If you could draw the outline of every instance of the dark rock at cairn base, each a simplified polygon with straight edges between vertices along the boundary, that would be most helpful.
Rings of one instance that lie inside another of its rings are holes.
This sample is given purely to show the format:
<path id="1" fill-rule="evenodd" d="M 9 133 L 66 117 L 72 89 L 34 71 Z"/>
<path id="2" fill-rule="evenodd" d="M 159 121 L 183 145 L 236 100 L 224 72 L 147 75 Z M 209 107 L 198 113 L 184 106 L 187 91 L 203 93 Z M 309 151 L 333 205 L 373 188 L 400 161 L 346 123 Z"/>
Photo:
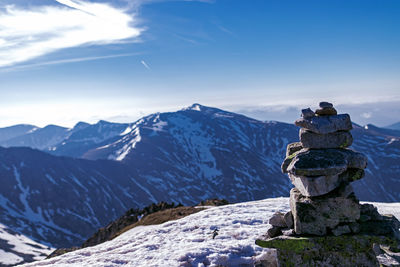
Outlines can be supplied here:
<path id="1" fill-rule="evenodd" d="M 295 121 L 295 125 L 305 128 L 315 133 L 322 134 L 326 134 L 335 132 L 340 131 L 348 131 L 352 129 L 352 125 L 349 114 L 339 114 L 341 115 L 325 116 L 316 116 L 308 119 L 302 118 Z"/>
<path id="2" fill-rule="evenodd" d="M 383 220 L 383 218 L 381 214 L 380 214 L 375 206 L 371 204 L 361 204 L 360 207 L 360 220 L 363 221 L 371 221 L 369 220 L 378 221 Z"/>
<path id="3" fill-rule="evenodd" d="M 397 218 L 390 214 L 386 215 L 381 215 L 381 219 L 379 220 L 372 220 L 368 221 L 360 222 L 360 233 L 363 234 L 386 236 L 392 237 L 400 241 L 400 234 L 399 230 L 400 226 L 400 223 Z"/>
<path id="4" fill-rule="evenodd" d="M 286 213 L 285 212 L 284 219 L 284 220 L 286 224 L 287 228 L 293 229 L 294 225 L 292 212 L 290 211 Z"/>
<path id="5" fill-rule="evenodd" d="M 317 235 L 322 236 L 327 234 L 327 229 L 333 229 L 340 224 L 355 222 L 360 218 L 360 210 L 358 201 L 355 197 L 351 185 L 343 185 L 325 196 L 311 198 L 303 196 L 298 189 L 294 188 L 290 191 L 290 206 L 294 222 L 294 227 L 296 234 L 307 235 Z"/>
<path id="6" fill-rule="evenodd" d="M 390 251 L 383 252 L 379 252 L 381 256 L 374 253 L 373 246 L 376 244 L 381 247 L 393 247 L 398 246 L 398 242 L 392 238 L 388 237 L 364 235 L 343 235 L 341 236 L 307 237 L 280 236 L 270 239 L 261 238 L 256 240 L 256 244 L 264 248 L 276 249 L 262 261 L 255 266 L 297 266 L 301 267 L 316 266 L 342 266 L 351 267 L 355 266 L 374 267 L 383 266 L 380 264 L 385 264 L 385 261 L 391 253 Z"/>
<path id="7" fill-rule="evenodd" d="M 310 118 L 315 116 L 315 113 L 309 108 L 305 109 L 301 109 L 303 110 L 300 112 L 302 112 L 301 116 L 306 119 Z"/>
<path id="8" fill-rule="evenodd" d="M 325 108 L 318 109 L 314 112 L 319 116 L 326 116 L 337 115 L 337 112 L 335 108 L 331 107 L 327 107 Z"/>
<path id="9" fill-rule="evenodd" d="M 273 238 L 278 236 L 281 235 L 282 235 L 281 227 L 273 226 L 271 228 L 267 230 L 267 234 L 269 238 Z"/>
<path id="10" fill-rule="evenodd" d="M 285 228 L 287 227 L 286 223 L 284 219 L 284 213 L 277 211 L 279 212 L 275 212 L 271 218 L 269 220 L 269 224 L 271 224 L 273 226 L 282 227 L 280 228 Z"/>
<path id="11" fill-rule="evenodd" d="M 299 132 L 300 142 L 304 148 L 320 149 L 335 148 L 346 148 L 352 145 L 353 141 L 352 135 L 347 131 L 340 131 L 332 133 L 326 134 L 317 134 L 302 128 Z"/>
<path id="12" fill-rule="evenodd" d="M 351 233 L 352 232 L 350 226 L 348 225 L 340 225 L 336 227 L 337 228 L 332 229 L 332 232 L 334 236 L 338 236 Z"/>
<path id="13" fill-rule="evenodd" d="M 323 109 L 324 108 L 333 108 L 333 104 L 328 102 L 320 102 L 319 105 L 319 107 Z"/>

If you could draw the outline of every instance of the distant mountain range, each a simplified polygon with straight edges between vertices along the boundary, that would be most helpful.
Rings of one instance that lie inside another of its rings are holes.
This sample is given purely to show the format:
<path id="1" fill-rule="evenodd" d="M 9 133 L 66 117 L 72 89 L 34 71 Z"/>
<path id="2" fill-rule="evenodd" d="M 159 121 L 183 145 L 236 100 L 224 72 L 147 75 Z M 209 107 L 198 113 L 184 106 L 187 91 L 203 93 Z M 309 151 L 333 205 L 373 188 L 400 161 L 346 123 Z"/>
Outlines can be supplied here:
<path id="1" fill-rule="evenodd" d="M 71 129 L 55 126 L 40 128 L 28 125 L 21 125 L 0 129 L 0 146 L 27 146 L 31 148 L 0 148 L 0 222 L 13 230 L 26 235 L 41 243 L 59 247 L 69 247 L 80 243 L 100 227 L 121 215 L 129 208 L 145 206 L 153 202 L 166 201 L 191 205 L 210 198 L 224 198 L 232 202 L 239 202 L 281 196 L 288 196 L 291 185 L 290 180 L 280 170 L 287 144 L 298 140 L 298 128 L 291 124 L 272 121 L 266 122 L 255 120 L 242 115 L 196 104 L 176 112 L 152 114 L 130 124 L 121 124 L 102 121 L 95 124 L 79 123 Z M 370 125 L 362 127 L 355 124 L 352 133 L 355 140 L 353 148 L 367 155 L 369 162 L 366 177 L 355 184 L 355 189 L 360 199 L 374 201 L 400 201 L 400 131 L 380 128 Z"/>
<path id="2" fill-rule="evenodd" d="M 400 130 L 400 122 L 393 124 L 386 127 L 385 128 L 397 130 Z"/>

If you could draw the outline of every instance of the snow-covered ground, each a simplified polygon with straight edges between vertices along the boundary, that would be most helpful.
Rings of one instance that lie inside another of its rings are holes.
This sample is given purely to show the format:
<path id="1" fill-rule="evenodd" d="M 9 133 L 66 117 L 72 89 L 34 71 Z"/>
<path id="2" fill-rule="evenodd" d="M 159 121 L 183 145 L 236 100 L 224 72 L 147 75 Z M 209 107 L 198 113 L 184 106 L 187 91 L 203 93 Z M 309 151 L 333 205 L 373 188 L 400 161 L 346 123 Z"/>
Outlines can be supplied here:
<path id="1" fill-rule="evenodd" d="M 31 258 L 34 260 L 38 260 L 43 259 L 55 249 L 43 245 L 36 242 L 23 235 L 17 234 L 10 230 L 4 225 L 0 224 L 0 265 L 10 265 L 17 264 L 24 261 L 24 258 Z"/>
<path id="2" fill-rule="evenodd" d="M 256 238 L 265 233 L 270 226 L 267 221 L 275 211 L 289 211 L 289 198 L 275 198 L 210 208 L 179 220 L 167 222 L 161 225 L 145 226 L 136 227 L 115 239 L 96 246 L 83 249 L 54 258 L 28 264 L 23 266 L 117 266 L 121 265 L 130 266 L 215 266 L 219 265 L 228 266 L 252 266 L 255 260 L 268 250 L 255 245 Z M 381 213 L 391 213 L 400 219 L 400 203 L 389 204 L 385 203 L 371 203 L 377 206 Z M 215 229 L 219 230 L 215 239 L 212 238 L 212 233 Z"/>

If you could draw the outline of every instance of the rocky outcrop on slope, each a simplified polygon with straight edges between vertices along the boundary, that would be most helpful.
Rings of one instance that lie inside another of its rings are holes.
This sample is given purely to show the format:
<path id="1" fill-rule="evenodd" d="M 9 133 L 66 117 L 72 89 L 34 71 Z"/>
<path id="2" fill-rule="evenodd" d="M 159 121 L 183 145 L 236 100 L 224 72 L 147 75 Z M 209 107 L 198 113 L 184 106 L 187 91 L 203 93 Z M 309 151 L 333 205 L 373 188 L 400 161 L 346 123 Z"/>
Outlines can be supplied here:
<path id="1" fill-rule="evenodd" d="M 303 110 L 301 119 L 296 120 L 295 124 L 300 127 L 300 142 L 289 144 L 287 148 L 286 158 L 282 165 L 282 171 L 287 174 L 295 187 L 290 190 L 290 211 L 285 214 L 277 211 L 269 221 L 272 226 L 268 231 L 265 237 L 256 241 L 262 247 L 277 248 L 280 256 L 280 263 L 286 265 L 284 258 L 289 257 L 295 266 L 323 266 L 328 263 L 335 266 L 339 263 L 344 266 L 375 266 L 372 260 L 370 251 L 374 242 L 385 246 L 389 243 L 397 249 L 400 239 L 400 222 L 392 215 L 381 215 L 373 205 L 369 204 L 360 205 L 350 183 L 363 178 L 365 169 L 367 165 L 367 158 L 362 154 L 348 148 L 353 140 L 350 132 L 352 125 L 348 114 L 338 114 L 331 103 L 321 102 L 320 107 L 315 113 L 309 109 Z M 295 248 L 305 246 L 312 249 L 292 251 L 287 247 Z M 340 251 L 341 244 L 350 244 Z M 384 236 L 382 240 L 373 236 Z M 346 258 L 350 252 L 351 260 Z M 338 238 L 345 234 L 347 238 Z M 361 253 L 356 248 L 363 248 Z M 319 236 L 324 238 L 317 238 L 312 236 Z"/>

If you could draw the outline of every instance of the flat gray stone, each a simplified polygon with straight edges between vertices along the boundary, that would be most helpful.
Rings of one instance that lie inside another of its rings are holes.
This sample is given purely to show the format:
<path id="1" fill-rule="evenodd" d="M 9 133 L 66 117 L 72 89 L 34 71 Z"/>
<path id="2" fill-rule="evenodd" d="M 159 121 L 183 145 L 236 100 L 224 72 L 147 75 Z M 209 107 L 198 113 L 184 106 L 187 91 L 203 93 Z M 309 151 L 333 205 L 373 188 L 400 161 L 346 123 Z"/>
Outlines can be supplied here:
<path id="1" fill-rule="evenodd" d="M 267 235 L 270 237 L 268 238 L 273 238 L 277 236 L 282 235 L 282 232 L 280 227 L 274 226 L 272 227 L 267 230 Z"/>
<path id="2" fill-rule="evenodd" d="M 286 224 L 287 228 L 288 228 L 292 229 L 294 226 L 293 220 L 293 216 L 290 210 L 289 212 L 285 213 L 284 218 L 284 220 Z"/>
<path id="3" fill-rule="evenodd" d="M 333 108 L 333 104 L 328 102 L 320 102 L 319 105 L 320 108 Z"/>
<path id="4" fill-rule="evenodd" d="M 353 141 L 352 135 L 347 131 L 340 131 L 332 133 L 326 134 L 317 134 L 302 128 L 299 132 L 299 136 L 302 147 L 306 148 L 317 149 L 340 148 L 346 148 L 352 145 Z"/>
<path id="5" fill-rule="evenodd" d="M 295 125 L 306 129 L 315 133 L 322 134 L 326 134 L 335 132 L 340 131 L 348 131 L 352 129 L 352 125 L 349 114 L 339 114 L 341 115 L 325 116 L 315 116 L 307 119 L 301 118 L 295 121 Z"/>
<path id="6" fill-rule="evenodd" d="M 287 165 L 285 169 L 288 172 L 297 176 L 334 176 L 342 173 L 347 169 L 365 169 L 367 165 L 367 158 L 362 154 L 349 149 L 309 149 L 303 148 L 294 155 L 290 162 L 286 162 Z"/>
<path id="7" fill-rule="evenodd" d="M 341 181 L 339 175 L 327 176 L 310 177 L 300 176 L 296 176 L 290 173 L 289 172 L 289 177 L 294 185 L 300 192 L 304 196 L 308 197 L 312 197 L 324 195 L 336 189 L 340 185 Z"/>
<path id="8" fill-rule="evenodd" d="M 301 194 L 307 197 L 313 197 L 325 195 L 334 190 L 344 183 L 350 183 L 360 179 L 364 176 L 364 170 L 360 169 L 348 169 L 342 173 L 338 175 L 330 176 L 319 176 L 315 177 L 299 176 L 289 173 L 289 177 L 293 185 L 299 190 Z"/>
<path id="9" fill-rule="evenodd" d="M 331 107 L 324 107 L 326 108 L 317 109 L 315 112 L 316 115 L 319 116 L 328 116 L 337 115 L 337 112 L 335 108 Z"/>
<path id="10" fill-rule="evenodd" d="M 302 109 L 302 115 L 301 113 L 302 118 L 303 118 L 307 119 L 315 116 L 314 110 L 313 112 L 310 108 L 306 108 L 308 109 Z"/>
<path id="11" fill-rule="evenodd" d="M 322 236 L 327 235 L 327 229 L 335 229 L 339 224 L 355 222 L 360 218 L 360 210 L 358 201 L 355 197 L 351 185 L 343 186 L 323 197 L 317 197 L 311 198 L 303 196 L 295 187 L 290 192 L 290 205 L 293 216 L 294 223 L 294 227 L 296 234 L 306 234 Z"/>
<path id="12" fill-rule="evenodd" d="M 275 212 L 271 218 L 269 220 L 269 224 L 271 224 L 273 226 L 282 227 L 280 228 L 285 228 L 287 227 L 286 223 L 284 219 L 284 213 L 277 211 L 279 212 Z"/>
<path id="13" fill-rule="evenodd" d="M 287 168 L 288 172 L 297 176 L 334 176 L 344 172 L 347 168 L 348 164 L 347 155 L 343 154 L 340 150 L 334 149 L 326 149 L 322 150 L 315 150 L 301 151 L 295 155 L 293 159 Z"/>
<path id="14" fill-rule="evenodd" d="M 339 175 L 341 182 L 343 182 L 350 183 L 363 178 L 365 174 L 364 170 L 363 169 L 349 168 L 345 171 L 345 172 Z"/>
<path id="15" fill-rule="evenodd" d="M 341 152 L 346 156 L 348 163 L 348 168 L 365 169 L 367 166 L 367 158 L 364 154 L 357 152 L 354 151 L 350 149 L 342 149 Z"/>

